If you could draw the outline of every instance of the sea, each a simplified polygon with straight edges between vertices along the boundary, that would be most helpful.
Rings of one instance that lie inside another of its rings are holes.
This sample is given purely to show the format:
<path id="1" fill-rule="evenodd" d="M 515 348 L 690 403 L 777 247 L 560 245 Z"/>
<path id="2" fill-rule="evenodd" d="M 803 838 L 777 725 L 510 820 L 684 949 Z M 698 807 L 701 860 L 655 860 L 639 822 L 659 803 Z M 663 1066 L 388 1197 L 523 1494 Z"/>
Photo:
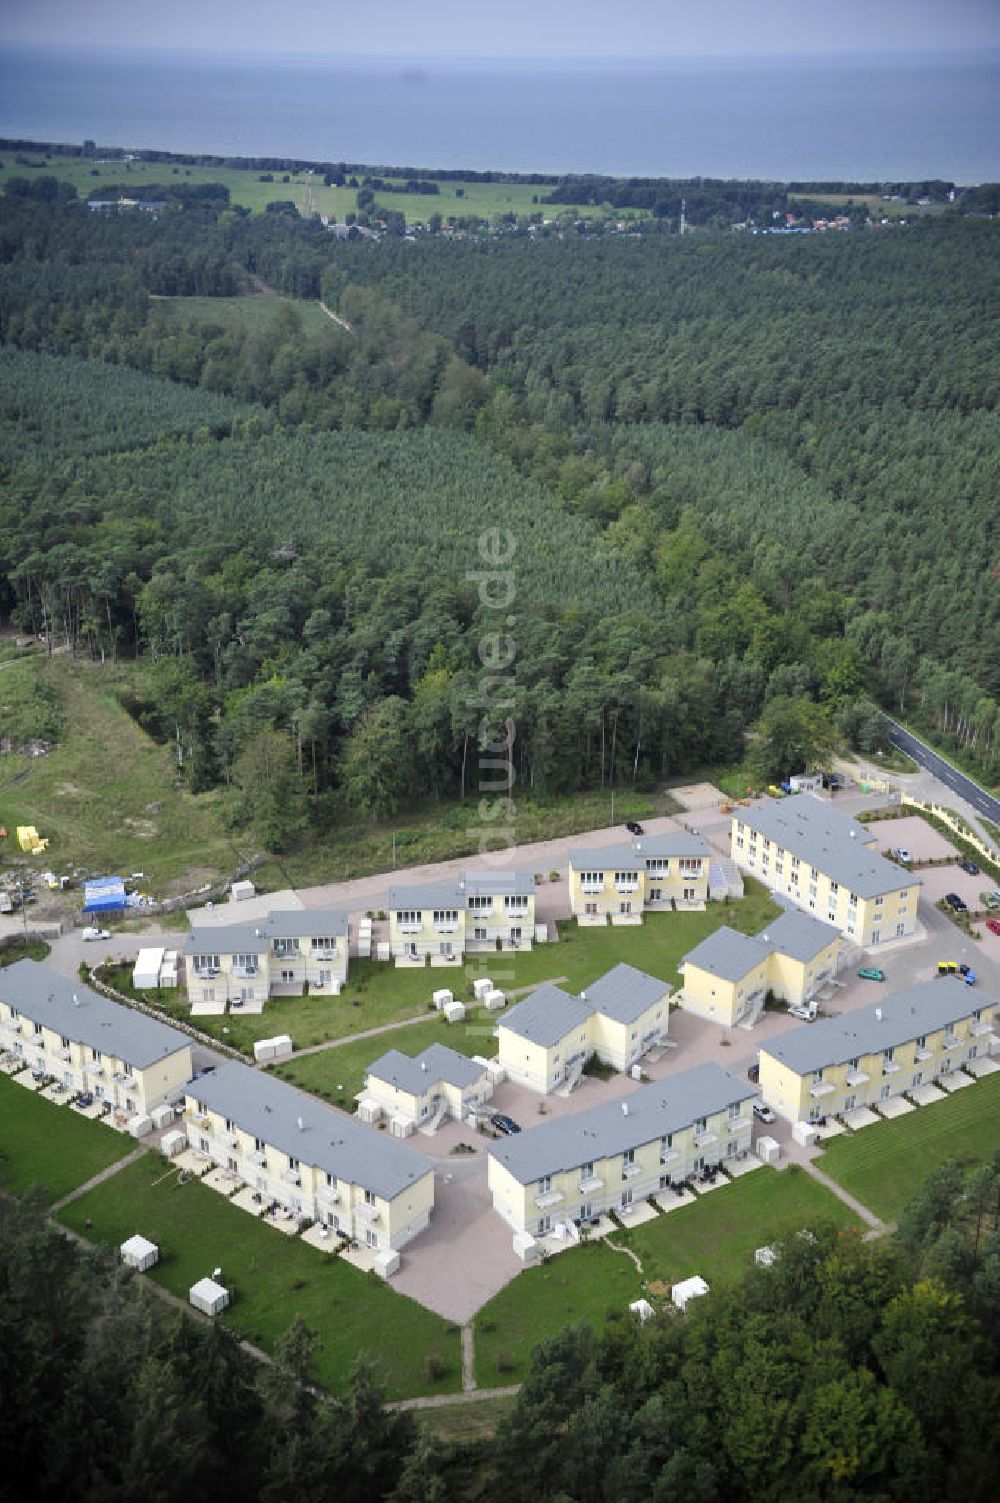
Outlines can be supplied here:
<path id="1" fill-rule="evenodd" d="M 308 56 L 229 56 L 159 51 L 19 47 L 0 47 L 0 137 L 63 142 L 93 141 L 111 147 L 423 167 L 531 172 L 813 180 L 915 181 L 936 177 L 965 184 L 1000 180 L 1000 49 L 969 54 L 688 60 L 491 62 L 483 59 L 351 59 Z"/>

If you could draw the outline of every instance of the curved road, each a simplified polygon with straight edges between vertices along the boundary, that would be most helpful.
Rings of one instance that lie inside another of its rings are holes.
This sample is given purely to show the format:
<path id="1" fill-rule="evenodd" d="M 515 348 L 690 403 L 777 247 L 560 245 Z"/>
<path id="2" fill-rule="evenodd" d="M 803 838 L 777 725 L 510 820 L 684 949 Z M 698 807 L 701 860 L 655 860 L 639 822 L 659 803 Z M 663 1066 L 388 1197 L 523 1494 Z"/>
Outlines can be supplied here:
<path id="1" fill-rule="evenodd" d="M 974 810 L 996 824 L 1000 826 L 1000 801 L 958 770 L 928 746 L 886 715 L 885 718 L 890 728 L 889 737 L 891 744 L 908 755 L 918 765 L 948 787 Z"/>

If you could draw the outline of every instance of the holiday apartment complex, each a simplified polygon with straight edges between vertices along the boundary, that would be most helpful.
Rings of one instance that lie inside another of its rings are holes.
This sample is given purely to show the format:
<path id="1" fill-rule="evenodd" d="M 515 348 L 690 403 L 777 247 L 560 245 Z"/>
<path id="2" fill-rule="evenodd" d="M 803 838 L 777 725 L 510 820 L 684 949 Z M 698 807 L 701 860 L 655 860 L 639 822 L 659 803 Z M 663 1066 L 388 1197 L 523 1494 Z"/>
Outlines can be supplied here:
<path id="1" fill-rule="evenodd" d="M 864 825 L 840 814 L 808 792 L 775 801 L 766 801 L 737 810 L 731 822 L 731 857 L 742 870 L 762 881 L 774 892 L 832 925 L 859 947 L 870 948 L 916 934 L 919 880 L 873 850 L 874 838 Z"/>
<path id="2" fill-rule="evenodd" d="M 392 888 L 389 894 L 390 953 L 397 966 L 451 965 L 460 963 L 465 954 L 530 949 L 534 938 L 535 914 L 535 884 L 533 875 L 521 872 L 466 871 L 453 881 Z"/>
<path id="3" fill-rule="evenodd" d="M 838 929 L 798 910 L 787 910 L 756 936 L 749 936 L 723 925 L 683 957 L 679 970 L 683 977 L 682 989 L 675 998 L 682 1008 L 726 1027 L 754 1025 L 763 1010 L 768 994 L 795 1006 L 808 1003 L 836 974 L 844 942 Z"/>
<path id="4" fill-rule="evenodd" d="M 348 927 L 346 914 L 332 909 L 273 911 L 258 922 L 194 926 L 185 941 L 187 991 L 192 1003 L 263 1003 L 271 996 L 313 994 L 338 995 L 348 976 Z"/>
<path id="5" fill-rule="evenodd" d="M 978 994 L 960 978 L 940 978 L 894 992 L 877 1005 L 783 1033 L 760 1048 L 759 1079 L 761 1094 L 777 1113 L 791 1122 L 811 1121 L 873 1105 L 930 1083 L 976 1058 L 988 1055 L 1000 1042 L 994 1030 L 998 1000 Z"/>
<path id="6" fill-rule="evenodd" d="M 493 1082 L 485 1062 L 470 1058 L 442 1044 L 434 1043 L 413 1058 L 391 1049 L 368 1067 L 363 1091 L 357 1096 L 359 1117 L 364 1122 L 380 1124 L 385 1117 L 393 1134 L 405 1138 L 417 1128 L 430 1134 L 447 1118 L 463 1121 L 480 1110 L 493 1093 Z"/>
<path id="7" fill-rule="evenodd" d="M 626 1216 L 633 1205 L 708 1166 L 749 1151 L 753 1116 L 747 1104 L 757 1090 L 712 1062 L 639 1088 L 620 1100 L 557 1119 L 489 1146 L 488 1181 L 495 1210 L 515 1231 L 543 1237 L 557 1222 L 589 1220 L 610 1209 Z"/>
<path id="8" fill-rule="evenodd" d="M 627 844 L 596 848 L 573 848 L 569 857 L 569 883 L 571 910 L 580 924 L 640 924 L 643 912 L 705 906 L 708 896 L 710 855 L 707 843 L 701 837 L 679 832 L 637 837 Z"/>

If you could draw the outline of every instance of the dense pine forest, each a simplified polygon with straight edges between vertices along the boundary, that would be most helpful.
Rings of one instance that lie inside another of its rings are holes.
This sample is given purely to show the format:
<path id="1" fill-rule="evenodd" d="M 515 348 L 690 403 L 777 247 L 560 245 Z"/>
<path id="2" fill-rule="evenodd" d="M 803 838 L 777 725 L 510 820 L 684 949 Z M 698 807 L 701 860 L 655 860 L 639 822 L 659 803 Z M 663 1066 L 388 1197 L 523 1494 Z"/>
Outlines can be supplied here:
<path id="1" fill-rule="evenodd" d="M 344 1399 L 330 1399 L 312 1388 L 315 1337 L 299 1319 L 278 1345 L 273 1364 L 260 1364 L 221 1325 L 195 1324 L 122 1267 L 113 1249 L 81 1249 L 45 1219 L 44 1201 L 32 1191 L 20 1202 L 0 1196 L 0 1322 L 5 1368 L 0 1424 L 0 1498 L 22 1498 L 25 1475 L 39 1503 L 71 1494 L 85 1503 L 141 1497 L 163 1503 L 237 1499 L 406 1503 L 456 1503 L 496 1497 L 569 1503 L 841 1503 L 871 1498 L 879 1503 L 986 1503 L 995 1496 L 1000 1310 L 999 1164 L 995 1161 L 964 1171 L 956 1164 L 942 1165 L 903 1211 L 896 1234 L 871 1243 L 818 1224 L 776 1244 L 776 1261 L 693 1303 L 684 1317 L 668 1312 L 641 1328 L 623 1308 L 610 1307 L 601 1330 L 578 1324 L 536 1347 L 527 1379 L 494 1439 L 446 1445 L 420 1429 L 413 1414 L 383 1408 L 375 1373 L 361 1364 Z"/>
<path id="2" fill-rule="evenodd" d="M 477 592 L 478 536 L 493 527 L 515 538 L 511 710 L 517 778 L 536 795 L 652 782 L 743 756 L 748 731 L 760 777 L 782 775 L 846 738 L 870 752 L 881 742 L 876 702 L 962 745 L 991 781 L 1000 770 L 1000 616 L 993 523 L 1000 451 L 996 351 L 1000 231 L 952 212 L 920 224 L 789 239 L 720 231 L 617 237 L 572 230 L 340 241 L 316 221 L 230 208 L 226 191 L 173 194 L 160 214 L 97 214 L 41 181 L 0 201 L 0 618 L 75 652 L 136 663 L 127 707 L 151 732 L 174 743 L 189 787 L 272 785 L 269 804 L 289 810 L 272 844 L 349 808 L 383 814 L 415 796 L 467 795 L 479 720 L 480 643 L 499 623 Z"/>

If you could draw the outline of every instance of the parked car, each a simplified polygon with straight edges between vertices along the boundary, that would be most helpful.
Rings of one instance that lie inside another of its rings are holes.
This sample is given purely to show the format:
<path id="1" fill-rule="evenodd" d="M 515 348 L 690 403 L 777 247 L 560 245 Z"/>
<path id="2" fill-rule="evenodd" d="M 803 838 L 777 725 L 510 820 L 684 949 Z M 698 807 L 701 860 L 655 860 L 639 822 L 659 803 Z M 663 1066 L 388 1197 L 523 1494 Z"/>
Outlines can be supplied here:
<path id="1" fill-rule="evenodd" d="M 900 847 L 889 853 L 899 862 L 908 863 L 912 861 L 912 856 L 908 849 L 904 847 Z"/>
<path id="2" fill-rule="evenodd" d="M 514 1135 L 520 1132 L 521 1128 L 513 1119 L 506 1115 L 502 1114 L 493 1114 L 490 1119 L 491 1126 L 499 1133 L 503 1135 Z"/>
<path id="3" fill-rule="evenodd" d="M 987 919 L 984 926 L 993 934 L 1000 936 L 1000 920 L 994 919 Z"/>
<path id="4" fill-rule="evenodd" d="M 967 905 L 963 899 L 956 893 L 952 892 L 945 895 L 944 902 L 955 912 L 967 912 Z"/>
<path id="5" fill-rule="evenodd" d="M 756 1117 L 763 1122 L 768 1123 L 773 1123 L 776 1119 L 776 1115 L 772 1108 L 765 1102 L 760 1099 L 754 1099 L 752 1103 L 753 1112 Z"/>
<path id="6" fill-rule="evenodd" d="M 1000 891 L 993 890 L 980 892 L 980 901 L 987 910 L 995 910 L 1000 908 Z"/>
<path id="7" fill-rule="evenodd" d="M 970 875 L 976 875 L 980 874 L 980 867 L 973 861 L 968 859 L 964 859 L 957 863 L 960 869 Z"/>
<path id="8" fill-rule="evenodd" d="M 876 967 L 863 967 L 858 969 L 857 974 L 858 978 L 880 982 L 884 982 L 886 978 L 884 971 Z"/>
<path id="9" fill-rule="evenodd" d="M 807 1003 L 792 1005 L 788 1007 L 789 1016 L 806 1021 L 815 1021 L 817 1014 L 817 1006 L 814 1000 Z"/>
<path id="10" fill-rule="evenodd" d="M 755 1063 L 750 1066 L 747 1071 L 748 1079 L 753 1083 L 759 1083 L 759 1064 Z"/>
<path id="11" fill-rule="evenodd" d="M 937 970 L 939 975 L 953 975 L 958 973 L 958 963 L 954 961 L 939 961 L 937 965 Z"/>
<path id="12" fill-rule="evenodd" d="M 110 940 L 112 932 L 93 926 L 82 929 L 81 937 L 84 942 L 103 941 Z"/>
<path id="13" fill-rule="evenodd" d="M 640 836 L 645 833 L 641 824 L 634 821 L 626 822 L 626 828 L 633 836 Z"/>

